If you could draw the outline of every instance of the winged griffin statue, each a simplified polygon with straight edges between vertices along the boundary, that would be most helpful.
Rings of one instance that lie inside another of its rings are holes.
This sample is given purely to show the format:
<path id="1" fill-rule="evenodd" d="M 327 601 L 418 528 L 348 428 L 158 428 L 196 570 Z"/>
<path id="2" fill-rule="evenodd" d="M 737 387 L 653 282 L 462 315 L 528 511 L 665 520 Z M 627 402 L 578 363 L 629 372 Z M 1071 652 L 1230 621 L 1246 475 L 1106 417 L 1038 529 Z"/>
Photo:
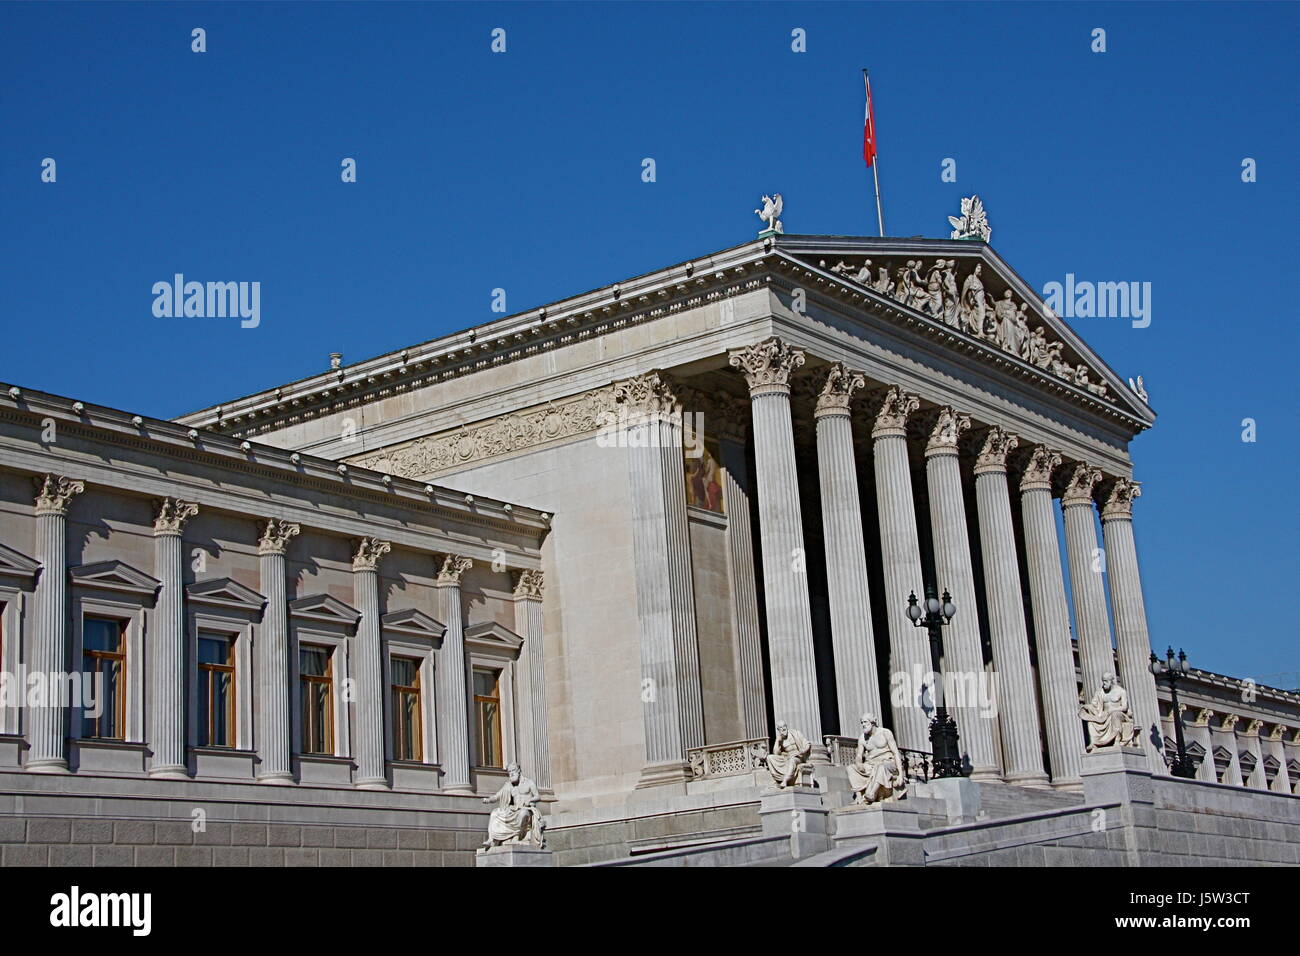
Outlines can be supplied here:
<path id="1" fill-rule="evenodd" d="M 782 194 L 776 193 L 772 196 L 763 195 L 762 199 L 763 207 L 753 211 L 763 220 L 767 227 L 765 231 L 769 230 L 778 233 L 783 233 L 783 225 L 779 218 L 783 208 Z"/>
<path id="2" fill-rule="evenodd" d="M 991 231 L 983 205 L 979 197 L 975 196 L 961 199 L 961 217 L 947 217 L 953 228 L 950 239 L 975 239 L 990 242 Z"/>

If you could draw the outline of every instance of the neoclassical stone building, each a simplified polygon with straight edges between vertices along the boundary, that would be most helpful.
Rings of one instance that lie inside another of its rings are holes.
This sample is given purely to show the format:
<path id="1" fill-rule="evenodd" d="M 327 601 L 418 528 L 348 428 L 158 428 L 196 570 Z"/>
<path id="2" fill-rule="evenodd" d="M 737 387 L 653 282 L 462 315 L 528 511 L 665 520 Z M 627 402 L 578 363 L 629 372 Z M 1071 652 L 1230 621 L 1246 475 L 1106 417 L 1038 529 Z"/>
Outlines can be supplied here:
<path id="1" fill-rule="evenodd" d="M 1090 775 L 1078 704 L 1114 672 L 1126 687 L 1141 734 L 1142 760 L 1121 772 L 1164 776 L 1170 707 L 1147 667 L 1151 646 L 1136 545 L 1131 440 L 1154 423 L 1154 411 L 983 242 L 764 234 L 756 240 L 464 331 L 161 423 L 16 388 L 0 398 L 0 592 L 6 669 L 86 668 L 125 676 L 109 735 L 72 707 L 6 710 L 0 748 L 6 794 L 89 795 L 123 777 L 121 815 L 148 806 L 164 822 L 206 795 L 267 808 L 259 852 L 273 862 L 353 862 L 397 828 L 424 862 L 464 862 L 486 811 L 467 796 L 494 792 L 505 764 L 517 760 L 550 802 L 550 838 L 560 863 L 672 862 L 708 845 L 719 862 L 761 862 L 772 845 L 754 768 L 780 719 L 812 740 L 819 814 L 843 805 L 843 763 L 864 712 L 877 713 L 921 764 L 933 700 L 927 635 L 905 615 L 909 593 L 948 589 L 959 612 L 945 630 L 940 672 L 960 729 L 964 762 L 985 793 L 983 817 L 1087 811 Z M 1206 755 L 1200 783 L 1164 782 L 1173 808 L 1190 787 L 1261 792 L 1249 813 L 1289 826 L 1300 769 L 1300 696 L 1267 689 L 1234 703 L 1230 680 L 1200 673 L 1187 689 L 1188 735 Z M 279 850 L 270 840 L 273 826 L 297 828 Z"/>

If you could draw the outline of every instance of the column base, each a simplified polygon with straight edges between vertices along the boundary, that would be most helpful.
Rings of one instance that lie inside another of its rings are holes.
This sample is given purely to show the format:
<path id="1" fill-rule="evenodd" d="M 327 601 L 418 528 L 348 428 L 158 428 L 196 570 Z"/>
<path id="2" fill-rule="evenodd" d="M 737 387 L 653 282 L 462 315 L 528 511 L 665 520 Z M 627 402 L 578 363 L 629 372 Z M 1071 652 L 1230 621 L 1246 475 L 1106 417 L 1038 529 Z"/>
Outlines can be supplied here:
<path id="1" fill-rule="evenodd" d="M 1083 786 L 1081 778 L 1066 778 L 1062 779 L 1053 779 L 1050 785 L 1052 789 L 1068 791 L 1081 791 Z"/>
<path id="2" fill-rule="evenodd" d="M 465 784 L 445 785 L 441 790 L 442 793 L 449 795 L 477 796 L 477 791 L 468 783 Z"/>
<path id="3" fill-rule="evenodd" d="M 354 785 L 357 789 L 374 790 L 390 790 L 391 788 L 386 778 L 365 778 L 354 781 Z"/>
<path id="4" fill-rule="evenodd" d="M 644 767 L 636 784 L 635 789 L 686 783 L 695 777 L 684 762 L 678 761 L 665 762 L 649 764 Z"/>
<path id="5" fill-rule="evenodd" d="M 164 766 L 151 767 L 147 772 L 149 777 L 157 779 L 180 780 L 185 780 L 189 779 L 189 774 L 187 768 L 182 765 L 162 765 Z"/>
<path id="6" fill-rule="evenodd" d="M 259 783 L 271 785 L 291 785 L 295 782 L 292 773 L 288 772 L 271 772 L 257 775 L 256 780 Z"/>
<path id="7" fill-rule="evenodd" d="M 28 760 L 24 766 L 25 771 L 34 773 L 57 774 L 69 774 L 70 770 L 66 759 L 56 758 L 43 758 L 34 760 Z"/>
<path id="8" fill-rule="evenodd" d="M 975 767 L 972 771 L 969 779 L 976 782 L 1001 782 L 1003 778 L 1000 769 L 994 766 Z"/>
<path id="9" fill-rule="evenodd" d="M 1014 772 L 1008 774 L 1003 778 L 1006 783 L 1027 788 L 1050 788 L 1049 778 L 1046 773 L 1032 772 Z"/>

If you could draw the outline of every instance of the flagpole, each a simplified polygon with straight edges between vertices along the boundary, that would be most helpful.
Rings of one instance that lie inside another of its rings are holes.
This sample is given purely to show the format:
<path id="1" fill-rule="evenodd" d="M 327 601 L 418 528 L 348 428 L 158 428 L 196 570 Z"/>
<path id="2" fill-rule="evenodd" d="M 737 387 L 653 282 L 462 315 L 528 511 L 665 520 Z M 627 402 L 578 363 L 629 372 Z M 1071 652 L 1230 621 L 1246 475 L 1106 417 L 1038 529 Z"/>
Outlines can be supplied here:
<path id="1" fill-rule="evenodd" d="M 878 218 L 879 234 L 882 239 L 885 235 L 883 224 L 883 214 L 880 193 L 878 174 L 878 141 L 874 124 L 874 111 L 872 106 L 868 71 L 864 68 L 863 72 L 866 89 L 868 113 L 872 129 L 873 162 L 872 167 Z"/>

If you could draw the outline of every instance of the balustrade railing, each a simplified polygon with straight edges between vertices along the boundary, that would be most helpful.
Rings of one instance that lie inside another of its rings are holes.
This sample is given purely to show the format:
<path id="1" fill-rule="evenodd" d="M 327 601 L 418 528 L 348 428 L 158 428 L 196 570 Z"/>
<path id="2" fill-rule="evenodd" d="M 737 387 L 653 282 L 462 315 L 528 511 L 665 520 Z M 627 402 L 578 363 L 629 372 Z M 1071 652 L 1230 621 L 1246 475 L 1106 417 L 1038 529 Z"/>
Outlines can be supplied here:
<path id="1" fill-rule="evenodd" d="M 698 778 L 719 777 L 743 774 L 762 768 L 769 752 L 769 742 L 765 739 L 749 739 L 691 749 L 687 751 L 687 760 L 693 776 Z"/>
<path id="2" fill-rule="evenodd" d="M 933 772 L 933 758 L 930 752 L 903 748 L 899 748 L 903 761 L 905 775 L 910 782 L 929 782 Z M 856 758 L 857 738 L 833 735 L 825 735 L 824 740 L 831 763 L 838 766 L 846 766 L 852 764 Z"/>

